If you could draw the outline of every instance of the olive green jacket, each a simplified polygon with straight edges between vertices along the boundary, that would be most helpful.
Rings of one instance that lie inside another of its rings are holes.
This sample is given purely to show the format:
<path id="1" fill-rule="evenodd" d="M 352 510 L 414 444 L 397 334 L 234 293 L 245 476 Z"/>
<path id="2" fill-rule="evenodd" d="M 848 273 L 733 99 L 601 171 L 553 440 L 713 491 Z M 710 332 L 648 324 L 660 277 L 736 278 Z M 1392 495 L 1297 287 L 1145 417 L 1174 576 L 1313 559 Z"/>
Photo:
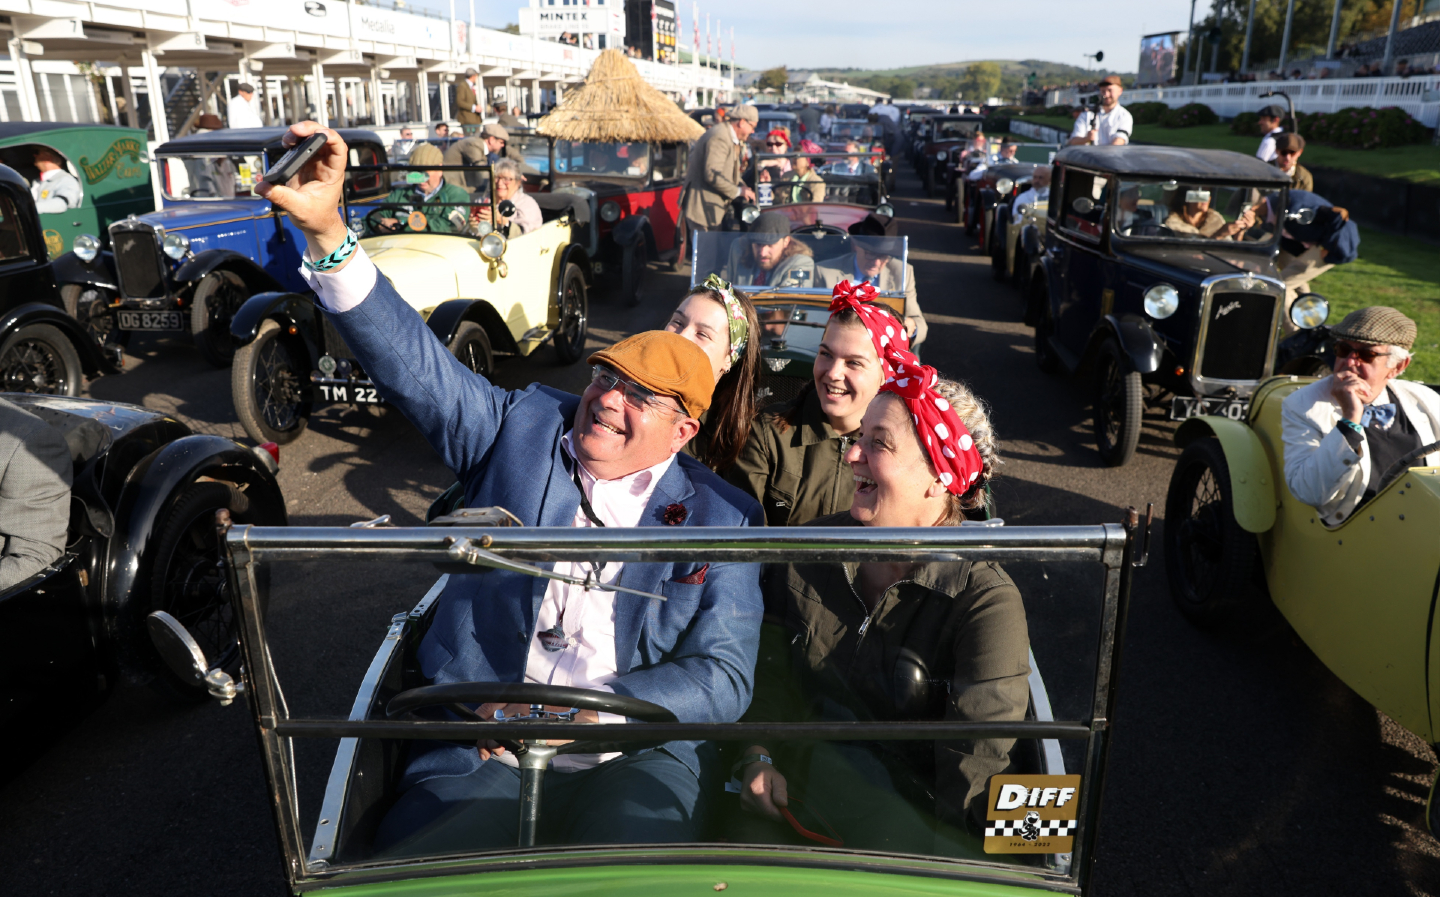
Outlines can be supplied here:
<path id="1" fill-rule="evenodd" d="M 762 506 L 769 526 L 802 525 L 818 517 L 850 509 L 855 487 L 850 465 L 843 459 L 853 441 L 837 433 L 828 423 L 820 407 L 818 395 L 808 388 L 798 399 L 765 407 L 757 417 L 747 442 L 735 464 L 725 476 L 731 483 L 755 496 Z M 801 408 L 799 424 L 781 431 L 782 417 L 798 402 Z"/>
<path id="2" fill-rule="evenodd" d="M 766 610 L 753 699 L 744 721 L 911 720 L 1022 721 L 1028 708 L 1029 643 L 1025 608 L 1017 587 L 997 563 L 923 563 L 889 589 L 870 613 L 852 585 L 859 565 L 851 563 L 767 565 L 761 578 Z M 961 825 L 967 807 L 973 819 L 982 820 L 989 778 L 1007 769 L 1013 738 L 947 742 L 879 742 L 868 745 L 893 770 L 895 783 L 911 782 L 911 801 L 931 801 L 939 819 Z M 802 790 L 824 785 L 806 782 L 807 744 L 768 744 L 778 769 Z M 815 526 L 858 526 L 847 513 L 812 521 Z"/>

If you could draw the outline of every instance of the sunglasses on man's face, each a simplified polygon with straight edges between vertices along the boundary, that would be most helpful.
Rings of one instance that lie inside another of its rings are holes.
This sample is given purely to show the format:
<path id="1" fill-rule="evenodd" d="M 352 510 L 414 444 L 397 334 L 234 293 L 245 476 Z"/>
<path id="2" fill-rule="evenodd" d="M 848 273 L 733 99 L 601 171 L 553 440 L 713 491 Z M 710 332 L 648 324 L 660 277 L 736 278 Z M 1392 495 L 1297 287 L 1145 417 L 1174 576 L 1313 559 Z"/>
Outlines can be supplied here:
<path id="1" fill-rule="evenodd" d="M 624 379 L 611 369 L 602 365 L 594 365 L 592 369 L 592 386 L 599 387 L 601 395 L 619 387 L 625 402 L 632 409 L 643 412 L 651 410 L 663 412 L 685 414 L 683 408 L 677 408 L 660 399 L 653 391 L 643 386 Z"/>
<path id="2" fill-rule="evenodd" d="M 1334 346 L 1334 353 L 1337 359 L 1355 357 L 1358 361 L 1368 364 L 1372 363 L 1378 358 L 1389 356 L 1389 350 L 1383 351 L 1373 348 L 1365 348 L 1342 342 L 1337 342 Z"/>

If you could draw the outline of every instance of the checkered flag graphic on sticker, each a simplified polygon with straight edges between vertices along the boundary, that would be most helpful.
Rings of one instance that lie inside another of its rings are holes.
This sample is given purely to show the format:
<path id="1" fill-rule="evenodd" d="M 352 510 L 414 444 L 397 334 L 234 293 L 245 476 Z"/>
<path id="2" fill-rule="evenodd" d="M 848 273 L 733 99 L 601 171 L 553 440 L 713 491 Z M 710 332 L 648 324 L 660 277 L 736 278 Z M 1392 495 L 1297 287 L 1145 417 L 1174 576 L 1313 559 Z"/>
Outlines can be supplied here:
<path id="1" fill-rule="evenodd" d="M 985 837 L 1025 837 L 1028 819 L 1013 819 L 992 821 L 985 829 Z M 1038 825 L 1031 828 L 1036 837 L 1065 837 L 1073 835 L 1077 820 L 1041 820 Z"/>

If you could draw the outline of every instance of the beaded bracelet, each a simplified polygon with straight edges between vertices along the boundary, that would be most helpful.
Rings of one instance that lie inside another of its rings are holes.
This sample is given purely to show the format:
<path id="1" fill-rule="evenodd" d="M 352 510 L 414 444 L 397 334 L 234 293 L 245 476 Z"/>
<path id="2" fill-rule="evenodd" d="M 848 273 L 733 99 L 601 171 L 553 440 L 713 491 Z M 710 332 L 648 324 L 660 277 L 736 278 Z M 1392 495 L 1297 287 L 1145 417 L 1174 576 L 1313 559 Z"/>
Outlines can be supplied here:
<path id="1" fill-rule="evenodd" d="M 358 245 L 358 241 L 353 231 L 347 230 L 346 238 L 341 246 L 329 254 L 314 262 L 302 258 L 302 263 L 307 270 L 314 272 L 328 272 L 340 266 L 353 254 Z"/>

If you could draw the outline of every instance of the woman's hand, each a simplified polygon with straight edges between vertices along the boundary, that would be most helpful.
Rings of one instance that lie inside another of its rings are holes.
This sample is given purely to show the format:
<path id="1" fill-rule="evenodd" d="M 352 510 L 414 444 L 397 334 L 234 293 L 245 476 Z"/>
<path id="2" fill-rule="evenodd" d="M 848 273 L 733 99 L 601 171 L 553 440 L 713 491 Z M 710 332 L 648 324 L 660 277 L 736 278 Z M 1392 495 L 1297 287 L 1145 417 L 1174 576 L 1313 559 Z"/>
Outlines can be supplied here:
<path id="1" fill-rule="evenodd" d="M 788 806 L 787 782 L 785 778 L 773 765 L 757 760 L 741 770 L 741 804 L 747 810 L 777 821 L 783 819 L 778 808 Z M 746 753 L 764 753 L 758 749 Z"/>
<path id="2" fill-rule="evenodd" d="M 519 703 L 504 704 L 498 703 L 485 703 L 478 708 L 477 713 L 482 719 L 488 721 L 494 719 L 496 711 L 503 711 L 505 716 L 527 715 L 530 711 L 530 705 Z M 480 758 L 484 761 L 504 753 L 506 749 L 495 740 L 482 740 L 477 742 Z M 598 712 L 593 710 L 583 710 L 576 714 L 574 721 L 578 723 L 599 724 Z M 545 709 L 555 713 L 567 711 L 572 708 L 547 705 Z M 546 739 L 549 745 L 571 744 L 571 740 Z"/>
<path id="3" fill-rule="evenodd" d="M 275 185 L 262 181 L 257 184 L 255 192 L 289 215 L 296 225 L 307 237 L 311 259 L 319 259 L 340 247 L 346 239 L 347 230 L 340 211 L 349 148 L 335 131 L 323 128 L 313 121 L 304 121 L 291 126 L 282 139 L 287 150 L 314 133 L 324 133 L 327 138 L 326 144 L 287 185 Z"/>

